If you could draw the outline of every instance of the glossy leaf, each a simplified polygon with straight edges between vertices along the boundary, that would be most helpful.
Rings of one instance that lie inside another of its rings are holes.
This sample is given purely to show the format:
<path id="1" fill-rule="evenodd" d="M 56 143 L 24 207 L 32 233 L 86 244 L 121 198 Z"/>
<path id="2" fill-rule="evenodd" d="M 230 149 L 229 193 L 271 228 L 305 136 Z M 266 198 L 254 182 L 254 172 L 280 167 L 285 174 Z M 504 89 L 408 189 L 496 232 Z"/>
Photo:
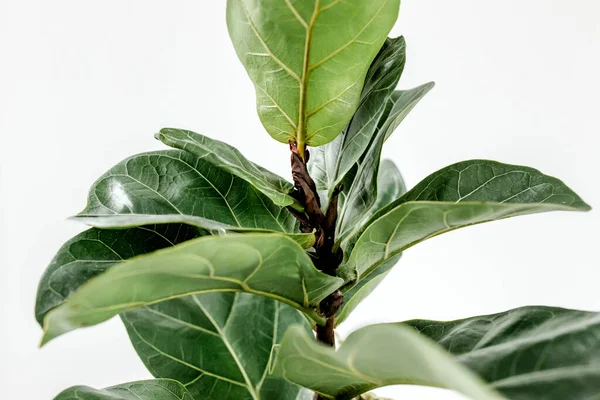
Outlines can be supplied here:
<path id="1" fill-rule="evenodd" d="M 552 211 L 586 211 L 591 208 L 560 180 L 543 174 L 535 169 L 483 160 L 471 160 L 452 165 L 431 175 L 402 197 L 375 213 L 353 248 L 349 259 L 337 272 L 347 280 L 351 281 L 369 273 L 388 259 L 409 247 L 431 237 L 466 226 L 515 216 Z"/>
<path id="2" fill-rule="evenodd" d="M 266 296 L 291 305 L 301 310 L 317 321 L 323 321 L 314 310 L 321 300 L 342 285 L 341 279 L 323 274 L 315 268 L 307 254 L 292 240 L 280 234 L 247 234 L 218 237 L 205 237 L 197 239 L 116 265 L 83 286 L 62 305 L 49 312 L 44 321 L 44 334 L 43 343 L 74 329 L 102 322 L 121 312 L 179 297 L 208 292 L 244 292 Z"/>
<path id="3" fill-rule="evenodd" d="M 166 128 L 161 130 L 155 137 L 167 145 L 190 153 L 208 162 L 225 171 L 246 181 L 265 195 L 270 198 L 273 203 L 283 207 L 291 205 L 301 206 L 289 194 L 293 189 L 293 184 L 264 168 L 248 160 L 235 148 L 223 142 L 186 130 Z"/>
<path id="4" fill-rule="evenodd" d="M 406 193 L 406 186 L 403 178 L 400 172 L 394 163 L 390 160 L 385 159 L 381 163 L 379 169 L 377 180 L 377 196 L 375 202 L 363 219 L 363 221 L 367 222 L 373 214 L 399 198 Z"/>
<path id="5" fill-rule="evenodd" d="M 407 322 L 421 333 L 435 341 L 455 356 L 461 363 L 477 373 L 492 386 L 511 399 L 518 400 L 538 399 L 551 400 L 580 400 L 597 398 L 600 394 L 600 314 L 596 313 L 548 307 L 525 307 L 502 313 L 446 322 L 421 320 Z"/>
<path id="6" fill-rule="evenodd" d="M 128 221 L 129 225 L 132 219 L 117 218 L 111 222 L 104 221 L 124 214 L 133 219 L 140 214 L 146 216 L 140 220 L 139 224 L 152 223 L 146 215 L 170 215 L 177 214 L 194 217 L 195 225 L 203 225 L 207 229 L 217 229 L 229 226 L 240 228 L 265 229 L 286 232 L 295 232 L 296 220 L 285 208 L 273 204 L 269 198 L 259 191 L 251 184 L 212 164 L 192 154 L 178 150 L 170 150 L 146 153 L 133 156 L 119 163 L 102 176 L 91 188 L 86 208 L 77 216 L 86 218 L 85 222 L 100 226 L 115 226 L 117 221 Z"/>
<path id="7" fill-rule="evenodd" d="M 293 324 L 301 324 L 306 332 L 310 333 L 310 326 L 297 310 L 268 298 L 242 293 L 212 293 L 185 297 L 133 310 L 121 315 L 136 350 L 153 376 L 171 378 L 183 382 L 194 398 L 209 400 L 233 399 L 240 400 L 311 400 L 311 392 L 268 374 L 273 348 L 278 345 L 287 327 Z"/>
<path id="8" fill-rule="evenodd" d="M 349 400 L 374 388 L 396 384 L 414 384 L 452 389 L 462 393 L 475 400 L 499 400 L 503 398 L 490 389 L 473 373 L 456 361 L 440 347 L 408 327 L 397 324 L 380 324 L 366 327 L 352 333 L 341 345 L 337 351 L 316 342 L 312 335 L 297 327 L 290 328 L 285 334 L 276 360 L 275 373 L 293 382 L 316 391 L 328 397 L 338 400 Z"/>
<path id="9" fill-rule="evenodd" d="M 206 234 L 204 230 L 189 226 L 177 224 L 149 226 L 118 230 L 105 230 L 93 228 L 74 237 L 61 247 L 51 262 L 41 278 L 37 293 L 35 312 L 37 321 L 42 325 L 44 318 L 49 311 L 63 303 L 69 297 L 82 285 L 91 279 L 101 274 L 114 265 L 119 264 L 130 258 L 145 254 L 196 238 Z"/>
<path id="10" fill-rule="evenodd" d="M 182 384 L 172 380 L 162 379 L 133 382 L 119 385 L 102 390 L 96 390 L 89 387 L 81 386 L 76 386 L 68 389 L 59 394 L 54 400 L 195 400 Z"/>
<path id="11" fill-rule="evenodd" d="M 328 192 L 340 183 L 364 153 L 367 147 L 376 131 L 386 105 L 396 86 L 404 68 L 406 51 L 405 41 L 403 37 L 392 39 L 388 38 L 373 62 L 366 76 L 359 107 L 342 134 L 329 144 L 311 150 L 310 172 L 319 190 Z"/>
<path id="12" fill-rule="evenodd" d="M 259 117 L 269 134 L 280 142 L 296 141 L 300 149 L 305 145 L 318 146 L 329 142 L 339 135 L 356 110 L 368 68 L 382 46 L 398 15 L 400 0 L 281 0 L 227 0 L 227 20 L 230 35 L 238 56 L 255 85 Z"/>
<path id="13" fill-rule="evenodd" d="M 358 167 L 357 172 L 347 196 L 348 200 L 344 205 L 338 219 L 336 238 L 340 242 L 361 226 L 359 223 L 374 204 L 377 198 L 377 180 L 383 143 L 416 105 L 433 87 L 434 83 L 428 83 L 413 89 L 394 92 L 390 100 L 389 114 L 384 114 L 380 123 L 379 129 Z"/>

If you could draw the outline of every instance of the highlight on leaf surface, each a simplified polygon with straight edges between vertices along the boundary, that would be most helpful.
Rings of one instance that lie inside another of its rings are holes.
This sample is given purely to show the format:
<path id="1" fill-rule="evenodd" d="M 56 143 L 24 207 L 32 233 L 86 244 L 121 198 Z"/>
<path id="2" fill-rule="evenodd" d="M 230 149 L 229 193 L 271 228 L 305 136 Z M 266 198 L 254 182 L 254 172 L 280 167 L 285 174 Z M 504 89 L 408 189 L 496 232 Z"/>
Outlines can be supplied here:
<path id="1" fill-rule="evenodd" d="M 83 218 L 84 222 L 95 226 L 115 228 L 137 226 L 156 223 L 177 222 L 189 223 L 208 229 L 246 229 L 272 230 L 289 233 L 297 232 L 297 222 L 288 210 L 273 203 L 270 198 L 257 189 L 254 185 L 206 159 L 182 150 L 167 150 L 139 154 L 128 158 L 117 164 L 95 182 L 90 190 L 86 208 L 74 218 Z M 177 221 L 164 215 L 179 216 Z M 158 216 L 162 216 L 163 220 L 157 220 Z"/>

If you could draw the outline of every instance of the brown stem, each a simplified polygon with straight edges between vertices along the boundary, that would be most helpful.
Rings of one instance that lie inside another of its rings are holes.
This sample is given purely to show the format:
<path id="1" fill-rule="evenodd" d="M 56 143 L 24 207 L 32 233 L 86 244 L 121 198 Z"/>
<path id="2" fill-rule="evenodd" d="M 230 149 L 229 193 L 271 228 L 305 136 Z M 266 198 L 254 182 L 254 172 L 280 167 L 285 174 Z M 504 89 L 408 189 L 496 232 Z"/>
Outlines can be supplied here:
<path id="1" fill-rule="evenodd" d="M 335 317 L 333 316 L 326 319 L 326 325 L 324 326 L 316 325 L 316 335 L 317 341 L 332 347 L 335 347 L 335 336 L 334 332 L 335 322 Z"/>
<path id="2" fill-rule="evenodd" d="M 341 185 L 335 188 L 333 192 L 325 213 L 322 213 L 320 199 L 315 184 L 308 171 L 307 165 L 310 155 L 308 150 L 304 150 L 305 162 L 295 143 L 290 142 L 292 175 L 295 189 L 293 194 L 304 207 L 304 213 L 291 209 L 290 210 L 300 223 L 301 232 L 315 232 L 315 243 L 313 247 L 315 251 L 312 259 L 316 268 L 330 275 L 335 276 L 335 271 L 342 261 L 343 255 L 341 251 L 334 252 L 335 232 L 337 219 L 338 197 L 342 189 Z M 316 337 L 318 341 L 335 348 L 335 338 L 334 334 L 335 322 L 335 314 L 343 302 L 343 295 L 340 291 L 336 291 L 323 300 L 320 305 L 320 313 L 327 318 L 325 326 L 316 326 Z"/>

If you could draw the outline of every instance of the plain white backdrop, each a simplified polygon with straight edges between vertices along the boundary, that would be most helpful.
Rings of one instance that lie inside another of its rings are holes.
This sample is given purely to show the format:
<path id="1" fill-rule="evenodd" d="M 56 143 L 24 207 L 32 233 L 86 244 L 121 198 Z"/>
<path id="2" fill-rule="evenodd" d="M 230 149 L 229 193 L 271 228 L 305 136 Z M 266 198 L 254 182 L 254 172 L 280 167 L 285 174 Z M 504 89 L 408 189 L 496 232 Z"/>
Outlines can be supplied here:
<path id="1" fill-rule="evenodd" d="M 61 390 L 75 383 L 101 387 L 149 377 L 117 319 L 63 336 L 42 349 L 36 348 L 42 332 L 32 317 L 38 279 L 60 244 L 85 228 L 65 219 L 83 208 L 88 188 L 109 166 L 134 153 L 163 148 L 152 136 L 162 127 L 188 128 L 235 145 L 249 158 L 288 177 L 288 150 L 265 134 L 255 113 L 253 88 L 227 37 L 224 1 L 74 0 L 0 0 L 0 377 L 3 399 L 49 400 Z M 593 206 L 600 207 L 600 21 L 600 3 L 596 0 L 507 0 L 500 2 L 473 0 L 405 0 L 393 35 L 406 35 L 409 60 L 399 87 L 409 88 L 433 79 L 438 84 L 387 142 L 385 156 L 396 161 L 410 187 L 437 169 L 462 159 L 483 158 L 533 166 L 566 182 Z M 599 311 L 598 282 L 600 278 L 598 212 L 584 214 L 564 213 L 544 214 L 477 226 L 438 237 L 410 249 L 386 280 L 341 329 L 342 336 L 365 324 L 414 318 L 447 319 L 490 313 L 534 303 Z M 441 390 L 392 387 L 378 391 L 396 399 L 457 399 L 461 397 Z"/>

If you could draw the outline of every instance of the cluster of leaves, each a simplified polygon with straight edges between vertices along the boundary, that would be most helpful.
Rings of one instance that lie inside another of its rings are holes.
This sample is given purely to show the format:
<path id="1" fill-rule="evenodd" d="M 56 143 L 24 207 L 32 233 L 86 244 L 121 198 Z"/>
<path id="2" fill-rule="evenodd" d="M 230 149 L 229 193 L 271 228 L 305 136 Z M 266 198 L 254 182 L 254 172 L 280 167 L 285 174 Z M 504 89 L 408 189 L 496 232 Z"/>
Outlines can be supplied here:
<path id="1" fill-rule="evenodd" d="M 102 390 L 76 386 L 61 393 L 56 399 L 190 400 L 197 399 L 308 400 L 314 395 L 330 399 L 375 398 L 365 392 L 389 384 L 416 384 L 453 389 L 475 399 L 588 399 L 600 394 L 600 314 L 545 307 L 527 307 L 503 313 L 450 322 L 416 321 L 369 326 L 352 333 L 337 351 L 314 341 L 313 327 L 326 323 L 319 304 L 336 290 L 343 292 L 344 301 L 334 318 L 338 326 L 385 277 L 405 249 L 434 236 L 466 226 L 526 214 L 557 210 L 584 211 L 590 208 L 561 181 L 530 168 L 483 160 L 464 161 L 439 170 L 408 191 L 395 164 L 381 158 L 382 145 L 408 113 L 434 85 L 426 84 L 410 90 L 395 91 L 405 63 L 404 38 L 385 39 L 397 17 L 399 0 L 228 0 L 228 24 L 233 43 L 256 88 L 259 117 L 268 132 L 278 141 L 293 142 L 306 160 L 305 145 L 313 146 L 308 166 L 323 204 L 340 192 L 333 248 L 344 256 L 334 274 L 325 274 L 314 266 L 315 233 L 302 233 L 296 217 L 306 212 L 291 183 L 246 159 L 238 150 L 226 144 L 189 131 L 165 128 L 155 137 L 173 149 L 134 155 L 111 168 L 91 188 L 86 208 L 74 218 L 93 227 L 68 241 L 53 259 L 39 285 L 35 316 L 44 329 L 43 343 L 72 330 L 97 324 L 119 314 L 136 351 L 156 380 L 130 383 Z"/>

